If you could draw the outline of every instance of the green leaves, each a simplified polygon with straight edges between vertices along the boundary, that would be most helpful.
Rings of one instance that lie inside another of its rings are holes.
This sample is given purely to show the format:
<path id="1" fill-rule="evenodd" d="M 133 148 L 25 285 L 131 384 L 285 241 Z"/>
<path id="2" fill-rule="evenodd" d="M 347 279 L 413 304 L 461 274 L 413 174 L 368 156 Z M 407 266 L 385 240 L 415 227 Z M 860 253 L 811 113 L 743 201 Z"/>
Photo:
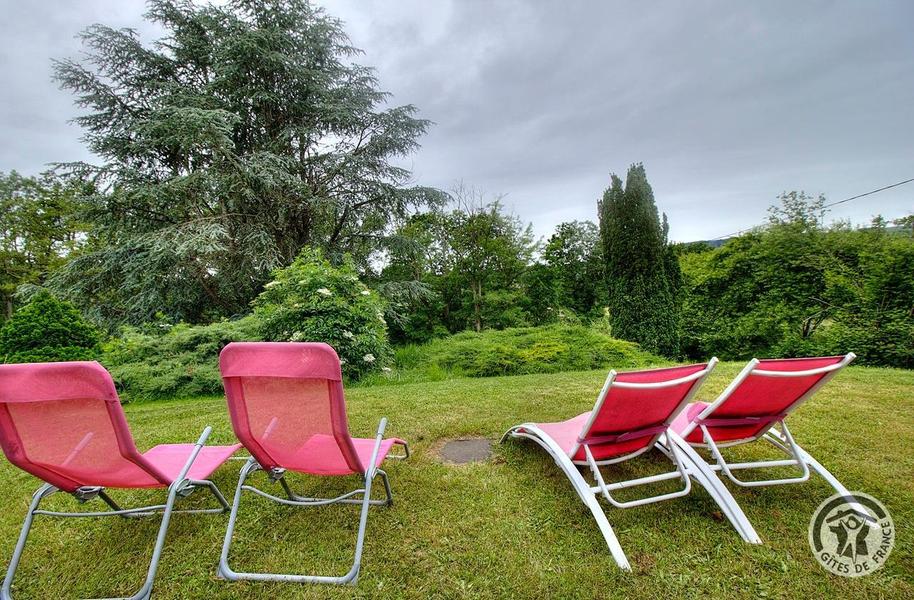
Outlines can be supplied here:
<path id="1" fill-rule="evenodd" d="M 682 255 L 681 262 L 688 288 L 685 301 L 683 343 L 688 356 L 705 357 L 715 354 L 725 359 L 745 359 L 753 357 L 856 353 L 863 364 L 905 367 L 914 367 L 914 239 L 904 233 L 889 233 L 883 229 L 851 230 L 841 224 L 825 230 L 821 225 L 822 198 L 813 199 L 799 191 L 782 195 L 783 207 L 770 212 L 775 218 L 767 228 L 735 238 L 718 249 Z"/>
<path id="2" fill-rule="evenodd" d="M 87 243 L 87 224 L 81 221 L 79 212 L 82 207 L 78 197 L 88 187 L 78 182 L 67 182 L 47 173 L 37 177 L 24 177 L 13 171 L 8 174 L 0 173 L 0 300 L 3 304 L 1 320 L 12 316 L 15 290 L 22 285 L 38 285 L 44 281 L 48 272 L 82 249 Z"/>
<path id="3" fill-rule="evenodd" d="M 77 310 L 71 304 L 58 300 L 46 291 L 39 291 L 30 302 L 18 310 L 0 330 L 0 362 L 10 363 L 43 362 L 96 359 L 100 351 L 100 334 L 94 327 L 85 322 Z"/>
<path id="4" fill-rule="evenodd" d="M 407 378 L 423 372 L 431 376 L 436 373 L 449 373 L 455 376 L 480 377 L 612 368 L 622 370 L 646 366 L 659 360 L 632 343 L 616 339 L 592 327 L 556 324 L 542 327 L 510 328 L 499 331 L 465 332 L 432 341 L 420 346 L 404 346 L 397 350 L 398 367 Z"/>
<path id="5" fill-rule="evenodd" d="M 344 374 L 354 379 L 387 366 L 390 358 L 390 349 L 387 342 L 384 304 L 377 294 L 361 283 L 351 262 L 346 262 L 338 267 L 331 266 L 318 249 L 306 249 L 290 266 L 276 271 L 273 278 L 254 302 L 255 315 L 261 322 L 260 330 L 264 339 L 275 341 L 314 341 L 326 343 L 334 347 L 341 359 Z"/>
<path id="6" fill-rule="evenodd" d="M 203 322 L 244 312 L 274 269 L 290 264 L 305 245 L 322 248 L 335 262 L 348 253 L 362 270 L 367 270 L 379 239 L 416 207 L 441 203 L 441 191 L 409 186 L 410 173 L 392 161 L 414 151 L 430 122 L 417 118 L 415 106 L 390 106 L 371 69 L 350 62 L 358 51 L 351 46 L 339 22 L 304 0 L 236 0 L 220 7 L 168 0 L 153 0 L 146 18 L 158 24 L 166 35 L 149 47 L 132 31 L 94 25 L 82 35 L 88 57 L 82 62 L 67 60 L 55 63 L 56 78 L 88 113 L 77 118 L 90 150 L 105 160 L 101 166 L 67 165 L 74 171 L 99 182 L 98 192 L 90 196 L 92 221 L 107 243 L 93 255 L 59 272 L 49 283 L 57 293 L 82 307 L 110 329 L 124 323 L 141 323 L 160 311 L 173 321 Z M 85 284 L 85 272 L 91 273 L 92 286 Z"/>
<path id="7" fill-rule="evenodd" d="M 629 168 L 624 188 L 621 179 L 613 175 L 611 184 L 598 204 L 612 331 L 619 338 L 637 342 L 647 350 L 674 357 L 679 351 L 679 284 L 680 276 L 677 263 L 667 245 L 665 216 L 663 226 L 658 215 L 651 188 L 642 165 L 638 164 Z"/>

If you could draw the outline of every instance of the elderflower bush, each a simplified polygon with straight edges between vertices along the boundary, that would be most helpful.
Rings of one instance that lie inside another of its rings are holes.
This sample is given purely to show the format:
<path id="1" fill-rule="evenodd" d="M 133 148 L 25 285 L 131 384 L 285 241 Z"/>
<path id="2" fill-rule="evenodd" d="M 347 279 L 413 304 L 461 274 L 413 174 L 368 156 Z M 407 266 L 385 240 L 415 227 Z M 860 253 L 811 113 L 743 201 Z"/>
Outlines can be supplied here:
<path id="1" fill-rule="evenodd" d="M 260 320 L 264 339 L 275 341 L 318 341 L 330 344 L 340 357 L 344 374 L 349 378 L 357 379 L 367 373 L 381 370 L 390 362 L 391 352 L 387 338 L 387 325 L 383 318 L 384 305 L 377 293 L 370 290 L 358 279 L 354 266 L 348 261 L 339 266 L 332 266 L 318 250 L 306 249 L 291 265 L 273 272 L 274 278 L 254 302 L 255 314 Z"/>

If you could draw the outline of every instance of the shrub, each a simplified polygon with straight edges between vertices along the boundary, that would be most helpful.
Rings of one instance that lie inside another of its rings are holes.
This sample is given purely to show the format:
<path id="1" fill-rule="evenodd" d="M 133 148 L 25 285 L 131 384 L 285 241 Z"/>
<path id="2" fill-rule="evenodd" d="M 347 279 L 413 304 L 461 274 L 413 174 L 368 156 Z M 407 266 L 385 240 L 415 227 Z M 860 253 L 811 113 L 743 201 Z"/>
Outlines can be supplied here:
<path id="1" fill-rule="evenodd" d="M 914 364 L 914 254 L 914 240 L 910 236 L 894 234 L 877 229 L 852 231 L 840 226 L 824 229 L 807 225 L 803 222 L 776 225 L 731 240 L 719 248 L 680 256 L 687 290 L 684 307 L 683 348 L 689 358 L 705 358 L 715 354 L 725 360 L 743 360 L 754 357 L 802 356 L 856 352 L 859 364 L 911 368 Z"/>
<path id="2" fill-rule="evenodd" d="M 481 318 L 486 328 L 499 329 L 513 328 L 530 326 L 528 315 L 522 307 L 524 296 L 520 291 L 504 289 L 490 292 L 484 297 L 481 307 Z"/>
<path id="3" fill-rule="evenodd" d="M 397 350 L 396 361 L 400 376 L 409 379 L 437 379 L 447 375 L 478 377 L 613 368 L 621 370 L 641 367 L 663 360 L 642 350 L 634 343 L 616 339 L 596 329 L 578 325 L 556 325 L 540 327 L 507 329 L 499 331 L 465 332 L 417 346 L 405 346 Z"/>
<path id="4" fill-rule="evenodd" d="M 100 350 L 100 332 L 83 319 L 82 315 L 69 303 L 59 300 L 46 291 L 39 291 L 26 306 L 22 306 L 0 330 L 0 359 L 7 363 L 44 362 L 97 359 Z"/>
<path id="5" fill-rule="evenodd" d="M 353 264 L 348 260 L 338 267 L 331 265 L 317 249 L 307 249 L 289 266 L 275 271 L 271 282 L 255 301 L 255 315 L 261 320 L 261 333 L 265 339 L 276 341 L 317 341 L 331 344 L 340 356 L 345 376 L 356 380 L 367 373 L 379 370 L 390 361 L 391 350 L 388 343 L 383 300 L 360 282 Z"/>
<path id="6" fill-rule="evenodd" d="M 171 326 L 162 324 L 160 333 L 151 333 L 132 328 L 122 329 L 122 336 L 107 343 L 102 361 L 111 373 L 124 398 L 129 400 L 205 394 L 221 394 L 223 389 L 218 366 L 218 354 L 231 341 L 255 341 L 259 339 L 259 323 L 250 315 L 241 319 L 197 326 L 182 324 Z"/>

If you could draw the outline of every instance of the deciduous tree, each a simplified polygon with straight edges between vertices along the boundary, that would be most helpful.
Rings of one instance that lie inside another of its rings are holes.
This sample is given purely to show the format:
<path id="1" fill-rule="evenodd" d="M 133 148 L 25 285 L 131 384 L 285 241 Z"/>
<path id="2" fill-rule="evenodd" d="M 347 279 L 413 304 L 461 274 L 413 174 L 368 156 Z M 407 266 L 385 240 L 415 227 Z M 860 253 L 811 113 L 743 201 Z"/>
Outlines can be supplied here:
<path id="1" fill-rule="evenodd" d="M 11 318 L 14 308 L 14 296 L 19 286 L 30 284 L 41 285 L 50 271 L 58 267 L 84 245 L 87 240 L 87 225 L 79 220 L 77 198 L 85 186 L 79 183 L 62 181 L 48 173 L 35 177 L 25 177 L 14 171 L 7 174 L 0 173 L 0 297 L 2 301 L 2 319 Z"/>

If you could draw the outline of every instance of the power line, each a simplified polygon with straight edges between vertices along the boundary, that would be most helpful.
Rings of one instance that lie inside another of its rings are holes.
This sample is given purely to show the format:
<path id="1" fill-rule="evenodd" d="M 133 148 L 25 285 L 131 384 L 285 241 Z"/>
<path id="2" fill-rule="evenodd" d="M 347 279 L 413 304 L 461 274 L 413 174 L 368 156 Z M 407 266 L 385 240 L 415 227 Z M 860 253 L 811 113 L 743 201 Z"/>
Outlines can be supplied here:
<path id="1" fill-rule="evenodd" d="M 889 189 L 903 185 L 914 181 L 914 177 L 906 180 L 889 185 L 838 201 L 826 204 L 821 208 L 827 208 L 841 204 L 863 197 L 867 196 Z M 713 238 L 708 241 L 714 241 L 723 239 L 733 237 L 752 230 L 755 227 L 751 227 L 731 233 Z"/>
<path id="2" fill-rule="evenodd" d="M 842 200 L 824 205 L 823 208 L 826 208 L 840 204 L 862 197 L 870 195 L 914 181 L 914 177 L 906 180 L 893 184 L 855 196 Z"/>

